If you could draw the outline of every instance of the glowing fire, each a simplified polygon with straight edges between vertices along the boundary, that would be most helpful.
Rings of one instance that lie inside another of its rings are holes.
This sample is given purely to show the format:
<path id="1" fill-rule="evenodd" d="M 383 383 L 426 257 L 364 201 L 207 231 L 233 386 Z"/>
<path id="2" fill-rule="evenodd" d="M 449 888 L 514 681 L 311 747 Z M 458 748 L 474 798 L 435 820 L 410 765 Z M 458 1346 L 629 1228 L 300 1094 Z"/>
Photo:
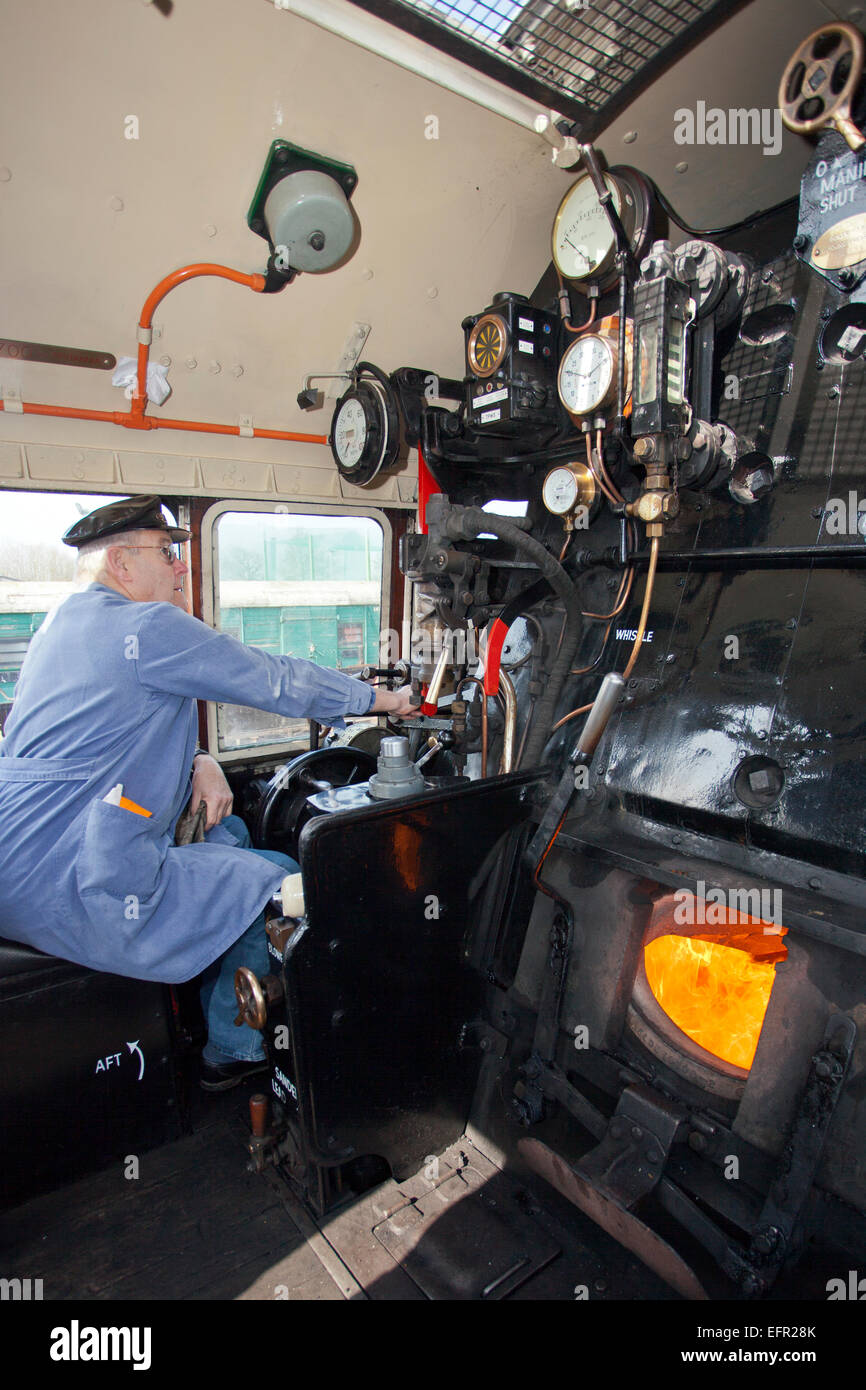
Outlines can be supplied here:
<path id="1" fill-rule="evenodd" d="M 778 937 L 785 930 L 777 928 L 772 948 L 764 937 L 763 945 L 737 922 L 733 931 L 718 934 L 715 940 L 679 935 L 658 936 L 644 948 L 645 971 L 654 996 L 677 1026 L 703 1048 L 726 1061 L 745 1069 L 751 1068 L 774 980 L 775 962 L 787 954 Z M 718 935 L 744 942 L 745 949 L 720 942 Z M 750 918 L 741 921 L 755 927 Z M 764 955 L 763 961 L 753 955 Z"/>

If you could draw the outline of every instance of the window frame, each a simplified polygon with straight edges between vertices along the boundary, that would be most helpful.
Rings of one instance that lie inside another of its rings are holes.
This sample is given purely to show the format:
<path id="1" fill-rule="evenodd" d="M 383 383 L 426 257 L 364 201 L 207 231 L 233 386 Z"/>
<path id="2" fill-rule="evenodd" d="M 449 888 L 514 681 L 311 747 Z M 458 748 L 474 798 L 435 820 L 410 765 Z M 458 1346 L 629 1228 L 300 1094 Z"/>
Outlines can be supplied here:
<path id="1" fill-rule="evenodd" d="M 383 620 L 387 622 L 390 613 L 393 534 L 390 519 L 381 508 L 355 505 L 343 506 L 312 502 L 279 502 L 263 499 L 223 498 L 211 505 L 202 516 L 200 526 L 202 619 L 219 632 L 220 605 L 218 592 L 219 558 L 218 520 L 227 512 L 240 512 L 279 515 L 292 514 L 321 517 L 371 518 L 381 526 L 383 538 L 382 573 L 380 596 L 380 634 Z M 216 703 L 212 701 L 206 701 L 206 722 L 209 751 L 221 763 L 236 763 L 262 760 L 272 757 L 296 756 L 299 750 L 286 741 L 268 744 L 252 744 L 246 747 L 222 750 L 219 746 Z"/>

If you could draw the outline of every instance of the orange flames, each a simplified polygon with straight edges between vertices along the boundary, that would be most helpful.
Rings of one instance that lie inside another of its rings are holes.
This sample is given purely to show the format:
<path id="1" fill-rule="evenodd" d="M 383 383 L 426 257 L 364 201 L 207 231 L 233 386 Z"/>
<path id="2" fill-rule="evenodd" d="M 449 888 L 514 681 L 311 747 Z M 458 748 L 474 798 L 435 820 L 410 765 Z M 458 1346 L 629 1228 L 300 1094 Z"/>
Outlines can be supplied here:
<path id="1" fill-rule="evenodd" d="M 727 1062 L 747 1070 L 751 1068 L 774 980 L 775 963 L 787 954 L 780 938 L 786 929 L 767 925 L 750 918 L 732 911 L 728 913 L 729 930 L 693 936 L 670 934 L 658 936 L 645 947 L 644 960 L 648 982 L 659 1004 L 678 1027 L 703 1048 Z"/>

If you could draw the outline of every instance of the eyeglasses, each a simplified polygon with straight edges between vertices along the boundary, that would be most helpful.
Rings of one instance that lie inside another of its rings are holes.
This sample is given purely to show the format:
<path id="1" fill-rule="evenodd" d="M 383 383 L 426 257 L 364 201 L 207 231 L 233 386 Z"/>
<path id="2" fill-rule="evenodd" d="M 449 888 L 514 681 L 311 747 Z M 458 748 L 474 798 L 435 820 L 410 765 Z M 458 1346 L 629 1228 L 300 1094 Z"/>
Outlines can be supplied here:
<path id="1" fill-rule="evenodd" d="M 137 551 L 139 550 L 150 549 L 158 551 L 163 557 L 168 565 L 173 565 L 174 561 L 182 559 L 179 552 L 179 547 L 165 544 L 160 546 L 150 546 L 142 545 L 138 546 L 122 545 L 116 548 L 124 548 Z"/>

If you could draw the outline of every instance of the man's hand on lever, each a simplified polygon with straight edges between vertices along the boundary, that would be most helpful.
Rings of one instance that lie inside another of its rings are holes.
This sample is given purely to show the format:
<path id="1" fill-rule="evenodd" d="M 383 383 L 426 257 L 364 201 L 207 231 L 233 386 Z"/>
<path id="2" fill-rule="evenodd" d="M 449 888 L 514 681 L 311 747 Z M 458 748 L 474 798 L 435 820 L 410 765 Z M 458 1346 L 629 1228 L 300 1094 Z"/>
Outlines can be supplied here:
<path id="1" fill-rule="evenodd" d="M 385 713 L 404 718 L 409 718 L 417 716 L 419 712 L 419 707 L 410 703 L 412 694 L 411 685 L 407 684 L 396 691 L 388 691 L 383 688 L 377 689 L 376 698 L 371 710 L 372 713 Z"/>
<path id="2" fill-rule="evenodd" d="M 233 798 L 230 788 L 219 764 L 214 758 L 205 753 L 200 753 L 194 758 L 191 798 L 192 807 L 196 808 L 203 799 L 207 808 L 206 830 L 208 831 L 232 812 Z"/>

